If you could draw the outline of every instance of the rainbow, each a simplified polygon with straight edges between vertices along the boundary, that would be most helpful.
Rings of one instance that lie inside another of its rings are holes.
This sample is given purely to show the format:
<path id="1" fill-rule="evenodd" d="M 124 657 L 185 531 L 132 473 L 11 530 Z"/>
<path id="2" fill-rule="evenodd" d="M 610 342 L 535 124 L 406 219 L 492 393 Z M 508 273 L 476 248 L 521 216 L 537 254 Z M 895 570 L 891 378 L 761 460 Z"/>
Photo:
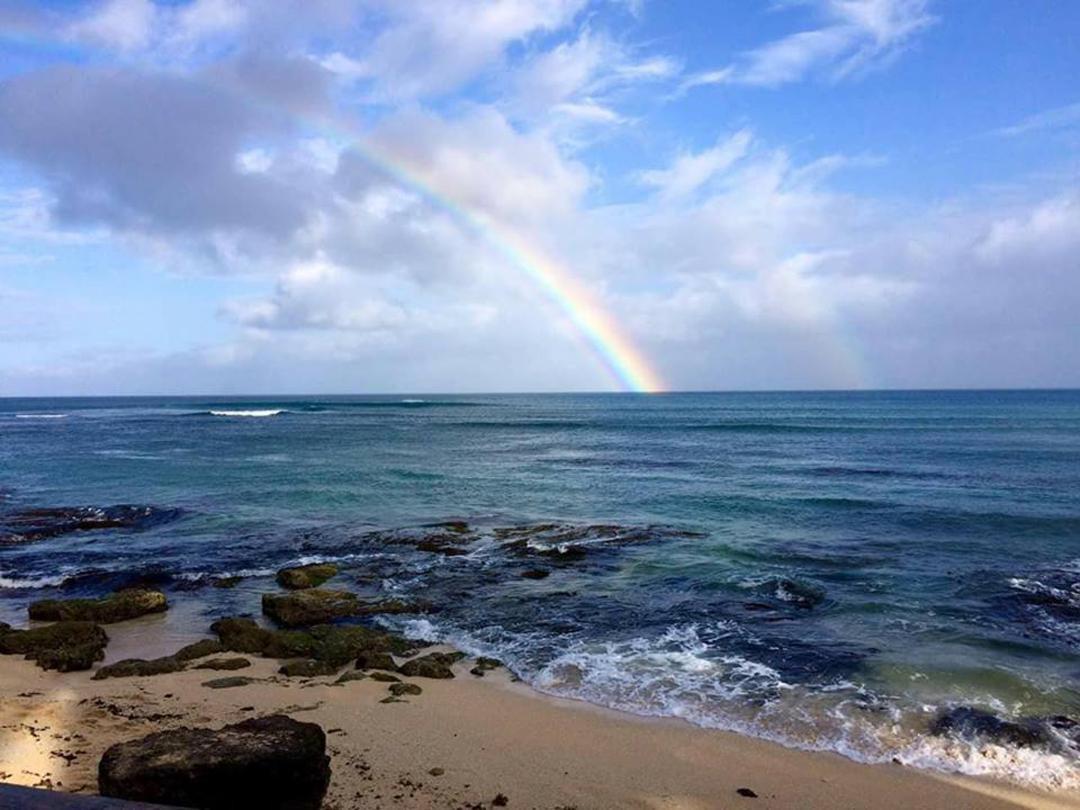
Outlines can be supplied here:
<path id="1" fill-rule="evenodd" d="M 584 343 L 590 348 L 605 370 L 620 387 L 633 392 L 649 393 L 665 391 L 667 387 L 660 375 L 613 317 L 588 289 L 567 270 L 535 247 L 528 244 L 507 226 L 500 226 L 473 212 L 438 191 L 434 182 L 423 177 L 419 169 L 407 167 L 400 160 L 376 150 L 357 133 L 348 138 L 349 146 L 370 165 L 404 187 L 437 206 L 467 230 L 479 236 L 504 259 L 539 288 L 550 303 L 567 317 Z"/>

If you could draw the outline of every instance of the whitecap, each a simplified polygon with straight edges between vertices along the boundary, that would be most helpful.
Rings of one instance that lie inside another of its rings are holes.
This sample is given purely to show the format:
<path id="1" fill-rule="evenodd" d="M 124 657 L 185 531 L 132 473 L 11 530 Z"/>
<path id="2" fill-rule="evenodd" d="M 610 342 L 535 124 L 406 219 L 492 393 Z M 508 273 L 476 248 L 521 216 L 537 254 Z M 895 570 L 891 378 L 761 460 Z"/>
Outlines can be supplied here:
<path id="1" fill-rule="evenodd" d="M 36 413 L 31 413 L 27 414 L 16 414 L 14 418 L 21 419 L 61 419 L 66 418 L 68 414 Z"/>
<path id="2" fill-rule="evenodd" d="M 285 412 L 285 409 L 266 409 L 264 410 L 211 410 L 209 415 L 225 417 L 239 417 L 258 418 L 275 416 Z"/>

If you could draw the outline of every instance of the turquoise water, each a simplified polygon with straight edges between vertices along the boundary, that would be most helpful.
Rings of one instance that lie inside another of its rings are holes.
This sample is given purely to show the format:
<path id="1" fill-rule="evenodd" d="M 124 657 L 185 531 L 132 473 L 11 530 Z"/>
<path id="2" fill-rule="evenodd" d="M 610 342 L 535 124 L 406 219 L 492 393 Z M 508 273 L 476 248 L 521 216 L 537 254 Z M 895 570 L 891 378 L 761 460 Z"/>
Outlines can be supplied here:
<path id="1" fill-rule="evenodd" d="M 399 628 L 502 658 L 537 688 L 643 714 L 668 715 L 861 758 L 994 774 L 1049 787 L 1080 784 L 1075 742 L 1064 733 L 1032 749 L 927 734 L 935 714 L 953 705 L 976 706 L 1013 720 L 1080 713 L 1080 391 L 389 397 L 218 399 L 183 398 L 0 400 L 0 536 L 7 516 L 30 507 L 148 505 L 171 511 L 139 530 L 101 529 L 22 542 L 15 531 L 0 543 L 0 619 L 20 621 L 28 601 L 50 595 L 100 593 L 140 577 L 161 583 L 199 632 L 218 614 L 254 612 L 275 568 L 298 560 L 335 559 L 347 570 L 335 583 L 367 593 L 421 594 L 443 609 L 435 615 L 393 618 Z M 451 519 L 469 521 L 464 554 L 449 557 L 416 549 L 423 525 Z M 249 576 L 235 591 L 197 587 L 230 572 Z M 500 528 L 553 524 L 519 545 Z M 522 578 L 524 570 L 546 570 L 544 579 Z"/>

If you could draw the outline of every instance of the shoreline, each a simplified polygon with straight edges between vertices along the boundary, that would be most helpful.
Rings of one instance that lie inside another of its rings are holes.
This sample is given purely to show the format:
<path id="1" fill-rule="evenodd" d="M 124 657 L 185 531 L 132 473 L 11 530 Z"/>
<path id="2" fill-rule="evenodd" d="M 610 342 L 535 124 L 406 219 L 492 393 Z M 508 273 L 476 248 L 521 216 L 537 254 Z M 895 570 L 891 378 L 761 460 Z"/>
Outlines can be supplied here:
<path id="1" fill-rule="evenodd" d="M 643 717 L 538 692 L 500 669 L 479 678 L 469 674 L 467 660 L 455 665 L 455 679 L 402 678 L 423 688 L 422 694 L 386 704 L 387 685 L 370 679 L 334 684 L 335 677 L 289 678 L 276 674 L 280 661 L 250 655 L 251 666 L 233 673 L 193 669 L 163 675 L 92 680 L 90 672 L 48 672 L 17 656 L 4 655 L 0 662 L 0 781 L 94 794 L 99 755 L 112 743 L 183 725 L 216 727 L 252 717 L 281 712 L 325 728 L 333 775 L 324 806 L 330 810 L 366 807 L 491 807 L 501 793 L 512 807 L 561 808 L 642 808 L 797 807 L 937 808 L 983 810 L 1017 808 L 1080 808 L 1076 792 L 1043 793 L 982 778 L 953 776 L 896 765 L 862 764 L 833 753 L 803 751 L 732 732 L 700 728 L 678 719 Z M 137 621 L 109 627 L 118 649 L 131 653 L 147 626 Z M 258 680 L 236 688 L 210 689 L 202 683 L 233 674 Z M 754 799 L 736 793 L 741 787 L 756 793 Z"/>

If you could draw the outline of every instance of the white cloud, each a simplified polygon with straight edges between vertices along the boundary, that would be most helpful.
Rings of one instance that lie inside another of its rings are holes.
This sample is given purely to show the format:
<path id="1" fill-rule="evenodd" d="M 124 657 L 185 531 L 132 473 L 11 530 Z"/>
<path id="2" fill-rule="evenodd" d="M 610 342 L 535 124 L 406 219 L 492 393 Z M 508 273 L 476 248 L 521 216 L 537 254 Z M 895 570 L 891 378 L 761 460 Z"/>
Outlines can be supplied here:
<path id="1" fill-rule="evenodd" d="M 1014 124 L 997 130 L 996 134 L 1005 137 L 1016 137 L 1036 132 L 1067 129 L 1080 126 L 1080 102 L 1048 110 L 1029 116 Z"/>
<path id="2" fill-rule="evenodd" d="M 656 187 L 664 198 L 674 199 L 686 196 L 696 191 L 717 175 L 724 172 L 746 155 L 752 141 L 752 134 L 747 130 L 742 130 L 730 136 L 719 140 L 715 146 L 703 152 L 679 155 L 668 169 L 642 172 L 641 179 L 646 185 Z"/>

